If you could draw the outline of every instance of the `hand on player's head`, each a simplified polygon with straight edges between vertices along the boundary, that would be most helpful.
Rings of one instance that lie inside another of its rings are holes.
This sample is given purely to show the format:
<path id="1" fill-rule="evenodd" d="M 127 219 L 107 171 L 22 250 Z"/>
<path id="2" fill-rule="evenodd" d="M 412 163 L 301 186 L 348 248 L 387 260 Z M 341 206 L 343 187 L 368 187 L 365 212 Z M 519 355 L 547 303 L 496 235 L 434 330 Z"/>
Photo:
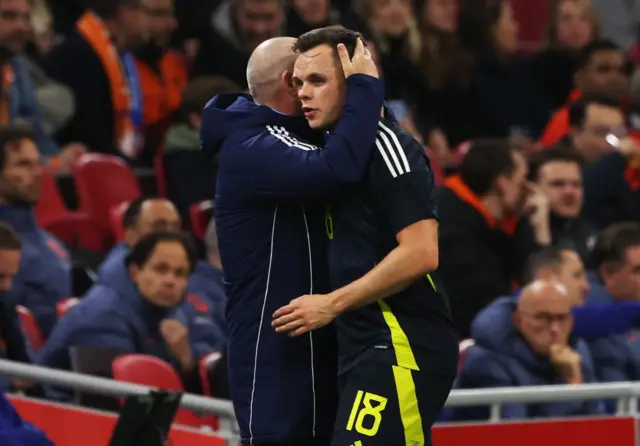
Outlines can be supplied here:
<path id="1" fill-rule="evenodd" d="M 351 59 L 344 44 L 338 44 L 337 49 L 345 77 L 347 78 L 354 74 L 363 74 L 378 78 L 379 76 L 377 68 L 369 50 L 365 46 L 361 38 L 358 38 L 353 57 Z"/>

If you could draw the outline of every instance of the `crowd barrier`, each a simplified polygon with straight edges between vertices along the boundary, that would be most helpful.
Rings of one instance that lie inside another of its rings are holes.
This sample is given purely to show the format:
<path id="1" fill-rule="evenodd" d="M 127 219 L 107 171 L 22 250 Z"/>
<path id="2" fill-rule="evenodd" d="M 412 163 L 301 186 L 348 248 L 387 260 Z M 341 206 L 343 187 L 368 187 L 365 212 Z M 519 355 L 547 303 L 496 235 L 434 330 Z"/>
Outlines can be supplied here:
<path id="1" fill-rule="evenodd" d="M 453 391 L 446 406 L 487 405 L 491 407 L 491 418 L 487 423 L 439 425 L 434 430 L 434 444 L 444 446 L 468 445 L 481 446 L 541 446 L 604 446 L 635 446 L 638 440 L 637 405 L 640 394 L 640 384 L 625 382 L 620 383 L 465 390 Z M 27 420 L 42 428 L 58 446 L 107 445 L 116 420 L 116 415 L 77 407 L 19 397 L 11 397 L 18 411 Z M 8 376 L 82 391 L 121 397 L 147 394 L 151 389 L 147 387 L 0 359 L 0 375 Z M 514 422 L 500 422 L 500 405 L 511 403 L 537 403 L 597 399 L 617 400 L 617 416 Z M 228 426 L 215 434 L 175 426 L 170 433 L 170 446 L 208 445 L 213 446 L 236 446 L 238 438 L 231 402 L 185 394 L 181 401 L 181 407 L 218 416 Z"/>

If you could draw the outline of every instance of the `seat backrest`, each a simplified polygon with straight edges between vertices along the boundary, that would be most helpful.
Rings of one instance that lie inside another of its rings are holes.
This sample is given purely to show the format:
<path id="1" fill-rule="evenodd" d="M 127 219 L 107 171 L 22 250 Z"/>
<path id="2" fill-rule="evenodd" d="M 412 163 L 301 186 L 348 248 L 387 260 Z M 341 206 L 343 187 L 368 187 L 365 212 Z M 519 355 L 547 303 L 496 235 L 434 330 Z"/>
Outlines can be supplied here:
<path id="1" fill-rule="evenodd" d="M 97 252 L 103 252 L 112 245 L 113 239 L 111 232 L 104 228 L 99 222 L 80 212 L 68 212 L 56 219 L 50 220 L 47 224 L 42 226 L 46 230 L 55 236 L 66 245 L 70 247 L 80 247 Z"/>
<path id="2" fill-rule="evenodd" d="M 58 319 L 62 317 L 72 308 L 80 302 L 79 298 L 72 297 L 64 299 L 57 303 L 56 307 Z"/>
<path id="3" fill-rule="evenodd" d="M 200 239 L 204 239 L 208 225 L 213 215 L 213 204 L 211 200 L 207 200 L 191 205 L 189 211 L 193 234 Z"/>
<path id="4" fill-rule="evenodd" d="M 37 221 L 40 227 L 44 227 L 51 221 L 65 214 L 68 210 L 65 204 L 57 183 L 56 179 L 46 166 L 43 165 L 41 172 L 41 194 L 34 209 Z"/>
<path id="5" fill-rule="evenodd" d="M 475 341 L 473 339 L 469 338 L 463 340 L 459 342 L 459 354 L 458 371 L 460 371 L 462 367 L 467 352 L 469 348 L 475 345 Z"/>
<path id="6" fill-rule="evenodd" d="M 16 310 L 20 319 L 21 328 L 31 346 L 34 351 L 38 351 L 44 344 L 44 338 L 41 330 L 35 318 L 29 309 L 21 305 L 17 305 Z"/>
<path id="7" fill-rule="evenodd" d="M 112 366 L 113 379 L 168 390 L 184 391 L 184 388 L 177 374 L 171 366 L 171 365 L 160 359 L 149 355 L 139 354 L 129 354 L 118 357 L 114 360 Z"/>
<path id="8" fill-rule="evenodd" d="M 114 156 L 99 154 L 85 154 L 78 159 L 72 169 L 80 208 L 98 222 L 103 222 L 104 226 L 110 229 L 110 209 L 125 201 L 130 201 L 140 197 L 142 193 L 138 181 L 130 167 L 120 158 Z"/>
<path id="9" fill-rule="evenodd" d="M 124 233 L 123 218 L 124 214 L 128 209 L 131 202 L 129 201 L 124 201 L 118 205 L 111 208 L 110 211 L 110 220 L 112 229 L 115 236 L 116 243 L 124 240 Z"/>

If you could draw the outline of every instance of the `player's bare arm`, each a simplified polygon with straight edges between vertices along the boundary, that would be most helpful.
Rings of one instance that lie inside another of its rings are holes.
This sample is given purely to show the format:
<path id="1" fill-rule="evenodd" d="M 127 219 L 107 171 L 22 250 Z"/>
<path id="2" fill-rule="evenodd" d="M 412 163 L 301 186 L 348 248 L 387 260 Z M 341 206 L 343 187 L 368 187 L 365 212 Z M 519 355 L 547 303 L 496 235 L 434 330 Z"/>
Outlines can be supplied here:
<path id="1" fill-rule="evenodd" d="M 328 324 L 341 313 L 367 305 L 397 294 L 427 274 L 436 270 L 438 266 L 438 224 L 435 218 L 416 222 L 401 230 L 396 236 L 399 245 L 393 250 L 378 264 L 363 277 L 327 295 L 305 295 L 295 299 L 274 313 L 272 326 L 279 332 L 290 332 L 291 336 L 297 336 Z"/>

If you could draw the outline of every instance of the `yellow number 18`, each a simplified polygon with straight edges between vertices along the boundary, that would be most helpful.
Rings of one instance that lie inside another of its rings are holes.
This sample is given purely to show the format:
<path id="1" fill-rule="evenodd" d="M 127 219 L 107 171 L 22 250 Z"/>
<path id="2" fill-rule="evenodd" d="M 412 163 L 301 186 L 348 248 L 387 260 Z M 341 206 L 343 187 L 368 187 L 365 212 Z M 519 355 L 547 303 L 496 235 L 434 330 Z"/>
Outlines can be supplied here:
<path id="1" fill-rule="evenodd" d="M 372 437 L 376 435 L 379 429 L 382 419 L 382 412 L 386 407 L 388 400 L 387 398 L 360 390 L 358 391 L 353 405 L 351 411 L 347 425 L 346 430 L 351 431 L 355 427 L 355 431 L 359 434 Z M 371 421 L 366 423 L 368 426 L 371 422 L 371 427 L 365 427 L 365 421 L 368 417 Z M 376 403 L 375 405 L 371 403 Z"/>

